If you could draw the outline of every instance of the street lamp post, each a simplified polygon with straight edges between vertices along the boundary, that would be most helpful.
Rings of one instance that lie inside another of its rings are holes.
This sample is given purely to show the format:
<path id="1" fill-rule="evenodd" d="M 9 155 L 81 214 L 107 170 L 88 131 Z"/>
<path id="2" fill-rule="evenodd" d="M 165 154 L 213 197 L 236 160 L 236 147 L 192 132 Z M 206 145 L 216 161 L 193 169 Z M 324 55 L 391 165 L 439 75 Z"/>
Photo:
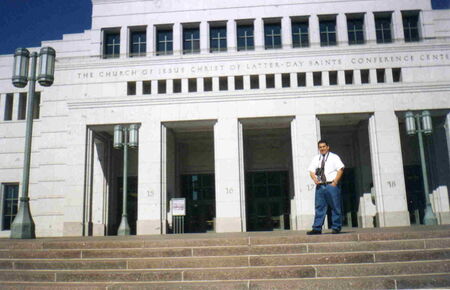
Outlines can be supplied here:
<path id="1" fill-rule="evenodd" d="M 419 146 L 421 165 L 423 182 L 424 186 L 424 191 L 426 202 L 426 206 L 424 220 L 424 225 L 437 225 L 437 220 L 436 216 L 432 210 L 429 194 L 429 189 L 427 172 L 424 149 L 423 138 L 423 134 L 430 135 L 432 132 L 432 122 L 431 117 L 429 111 L 424 111 L 420 114 L 415 114 L 409 111 L 405 113 L 406 127 L 407 135 L 411 136 L 417 133 L 419 142 Z"/>
<path id="2" fill-rule="evenodd" d="M 123 147 L 123 198 L 122 215 L 121 222 L 118 229 L 117 235 L 130 235 L 130 229 L 127 216 L 127 187 L 128 165 L 128 147 L 134 148 L 138 148 L 138 136 L 139 124 L 132 124 L 127 127 L 122 125 L 116 125 L 114 128 L 114 148 L 119 149 Z"/>
<path id="3" fill-rule="evenodd" d="M 33 115 L 35 92 L 35 86 L 36 80 L 43 86 L 50 86 L 53 84 L 55 59 L 56 54 L 54 49 L 50 47 L 45 47 L 40 50 L 39 57 L 39 68 L 37 78 L 36 75 L 36 68 L 38 53 L 36 52 L 30 53 L 26 48 L 20 48 L 16 49 L 14 57 L 14 64 L 12 82 L 15 87 L 24 88 L 29 81 L 26 121 L 25 146 L 24 153 L 24 161 L 22 183 L 22 189 L 18 211 L 11 226 L 11 230 L 10 237 L 18 239 L 30 239 L 35 238 L 35 225 L 31 215 L 29 204 L 29 180 L 31 153 L 32 134 L 33 124 Z M 27 72 L 31 61 L 30 72 Z"/>

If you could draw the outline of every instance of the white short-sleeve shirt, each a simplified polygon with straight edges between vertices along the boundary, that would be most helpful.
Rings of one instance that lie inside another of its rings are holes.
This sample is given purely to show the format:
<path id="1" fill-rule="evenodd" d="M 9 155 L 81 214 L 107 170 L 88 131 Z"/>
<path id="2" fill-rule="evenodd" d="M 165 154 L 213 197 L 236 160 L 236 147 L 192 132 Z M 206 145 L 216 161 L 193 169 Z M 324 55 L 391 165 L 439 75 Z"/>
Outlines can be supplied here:
<path id="1" fill-rule="evenodd" d="M 339 156 L 329 151 L 328 155 L 323 156 L 319 154 L 313 158 L 308 169 L 309 172 L 315 173 L 316 169 L 321 167 L 322 159 L 323 158 L 325 158 L 325 166 L 324 168 L 326 180 L 328 182 L 332 182 L 336 177 L 338 169 L 339 170 L 344 168 L 345 167 Z"/>

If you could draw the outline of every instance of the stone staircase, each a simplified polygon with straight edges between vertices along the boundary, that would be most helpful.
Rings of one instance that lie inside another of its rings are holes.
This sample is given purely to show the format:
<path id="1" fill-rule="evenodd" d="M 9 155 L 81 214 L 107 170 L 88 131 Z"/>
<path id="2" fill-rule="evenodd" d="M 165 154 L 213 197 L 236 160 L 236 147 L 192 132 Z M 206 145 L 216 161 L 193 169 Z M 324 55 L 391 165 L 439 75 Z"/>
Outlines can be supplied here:
<path id="1" fill-rule="evenodd" d="M 344 229 L 344 233 L 337 235 L 326 233 L 319 236 L 308 236 L 302 231 L 284 231 L 257 233 L 212 234 L 197 234 L 153 236 L 52 238 L 29 240 L 0 239 L 0 289 L 222 289 L 373 289 L 450 288 L 450 226 L 419 227 L 364 229 Z"/>

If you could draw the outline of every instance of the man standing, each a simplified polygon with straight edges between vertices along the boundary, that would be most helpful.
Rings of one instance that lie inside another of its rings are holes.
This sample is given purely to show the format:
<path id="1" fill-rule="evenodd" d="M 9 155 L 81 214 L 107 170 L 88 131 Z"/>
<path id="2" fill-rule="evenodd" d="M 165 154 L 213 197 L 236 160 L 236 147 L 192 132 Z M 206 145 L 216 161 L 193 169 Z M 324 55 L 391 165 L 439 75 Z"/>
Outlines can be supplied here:
<path id="1" fill-rule="evenodd" d="M 312 230 L 307 232 L 308 235 L 312 235 L 321 234 L 328 207 L 330 207 L 332 212 L 332 234 L 338 234 L 341 230 L 342 225 L 341 212 L 341 201 L 340 190 L 338 184 L 343 174 L 344 166 L 339 156 L 329 151 L 330 147 L 326 141 L 320 140 L 318 143 L 318 147 L 320 154 L 314 157 L 308 169 L 311 177 L 316 185 L 315 196 L 315 217 Z"/>

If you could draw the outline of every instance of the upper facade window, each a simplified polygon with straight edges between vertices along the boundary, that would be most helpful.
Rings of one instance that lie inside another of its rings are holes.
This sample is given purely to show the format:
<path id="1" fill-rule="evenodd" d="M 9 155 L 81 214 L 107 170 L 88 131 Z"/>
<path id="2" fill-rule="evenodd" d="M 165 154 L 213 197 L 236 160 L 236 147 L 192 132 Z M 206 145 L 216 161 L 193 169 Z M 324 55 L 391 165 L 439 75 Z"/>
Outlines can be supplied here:
<path id="1" fill-rule="evenodd" d="M 157 55 L 168 55 L 173 53 L 173 32 L 172 28 L 166 28 L 168 29 L 160 28 L 162 29 L 157 29 L 156 36 L 156 42 L 157 40 L 156 47 L 156 51 Z"/>
<path id="2" fill-rule="evenodd" d="M 405 42 L 416 42 L 420 40 L 419 27 L 419 12 L 417 11 L 403 11 L 402 14 L 403 25 Z"/>
<path id="3" fill-rule="evenodd" d="M 333 17 L 329 17 L 319 18 L 320 40 L 321 47 L 322 46 L 332 46 L 337 45 L 336 28 L 336 16 L 331 16 Z"/>
<path id="4" fill-rule="evenodd" d="M 391 43 L 393 39 L 392 36 L 392 16 L 390 12 L 388 13 L 376 13 L 375 15 L 375 19 L 376 37 L 377 43 Z"/>
<path id="5" fill-rule="evenodd" d="M 292 39 L 293 47 L 308 47 L 309 45 L 309 24 L 308 19 L 292 19 Z"/>
<path id="6" fill-rule="evenodd" d="M 264 33 L 265 45 L 265 49 L 275 49 L 280 48 L 282 47 L 281 36 L 281 22 L 280 21 L 276 22 L 264 23 Z"/>
<path id="7" fill-rule="evenodd" d="M 145 29 L 143 30 L 130 30 L 130 55 L 131 57 L 136 56 L 145 56 L 146 54 L 146 33 Z"/>
<path id="8" fill-rule="evenodd" d="M 365 43 L 364 32 L 364 15 L 347 15 L 347 20 L 348 40 L 350 45 L 359 44 L 363 44 Z"/>
<path id="9" fill-rule="evenodd" d="M 216 52 L 227 51 L 227 33 L 226 24 L 217 24 L 219 25 L 214 25 L 210 26 L 210 52 Z"/>
<path id="10" fill-rule="evenodd" d="M 104 58 L 118 58 L 120 55 L 120 31 L 118 30 L 106 30 L 104 31 L 103 54 Z"/>
<path id="11" fill-rule="evenodd" d="M 254 50 L 254 27 L 253 23 L 249 24 L 238 24 L 237 27 L 237 50 L 239 51 Z"/>
<path id="12" fill-rule="evenodd" d="M 194 27 L 190 26 L 192 27 L 183 27 L 183 53 L 186 54 L 190 54 L 199 53 L 200 51 L 200 36 L 199 27 Z"/>

